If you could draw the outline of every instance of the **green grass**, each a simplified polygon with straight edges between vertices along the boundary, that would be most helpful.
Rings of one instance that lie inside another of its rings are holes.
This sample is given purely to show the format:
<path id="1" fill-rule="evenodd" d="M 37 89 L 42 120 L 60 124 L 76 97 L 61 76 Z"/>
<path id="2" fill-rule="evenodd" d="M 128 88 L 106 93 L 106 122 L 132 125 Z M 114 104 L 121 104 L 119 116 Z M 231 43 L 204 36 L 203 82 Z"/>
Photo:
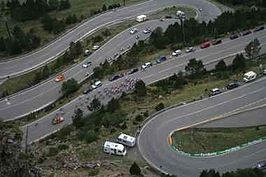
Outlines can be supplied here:
<path id="1" fill-rule="evenodd" d="M 225 150 L 231 148 L 265 137 L 266 137 L 266 126 L 264 125 L 262 126 L 242 128 L 195 128 L 187 129 L 180 131 L 176 132 L 172 135 L 173 141 L 173 145 L 179 150 L 190 153 L 208 153 Z"/>

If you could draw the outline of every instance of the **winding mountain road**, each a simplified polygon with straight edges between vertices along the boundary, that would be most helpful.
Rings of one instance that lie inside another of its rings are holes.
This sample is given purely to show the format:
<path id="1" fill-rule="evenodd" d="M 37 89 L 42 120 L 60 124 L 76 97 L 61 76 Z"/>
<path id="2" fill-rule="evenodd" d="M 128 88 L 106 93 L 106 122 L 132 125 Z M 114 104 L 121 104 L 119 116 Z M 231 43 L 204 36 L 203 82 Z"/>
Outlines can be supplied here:
<path id="1" fill-rule="evenodd" d="M 89 19 L 75 28 L 68 31 L 57 39 L 49 44 L 37 50 L 27 54 L 10 59 L 6 61 L 0 62 L 0 79 L 15 76 L 30 71 L 39 67 L 54 59 L 69 47 L 70 42 L 79 40 L 91 34 L 96 30 L 105 26 L 122 21 L 129 18 L 135 18 L 137 15 L 144 14 L 171 6 L 181 4 L 188 5 L 196 9 L 201 8 L 202 10 L 199 20 L 203 20 L 208 21 L 216 17 L 222 13 L 216 6 L 209 2 L 204 0 L 150 0 L 148 1 L 134 5 L 120 8 L 115 11 L 110 11 L 95 17 Z"/>
<path id="2" fill-rule="evenodd" d="M 143 127 L 139 135 L 138 142 L 138 147 L 142 155 L 147 162 L 154 167 L 162 171 L 182 177 L 195 177 L 199 176 L 200 172 L 205 169 L 214 169 L 223 172 L 234 170 L 241 168 L 246 168 L 254 166 L 257 162 L 266 158 L 266 142 L 259 143 L 237 151 L 226 154 L 221 156 L 196 158 L 180 154 L 171 148 L 168 142 L 168 136 L 172 134 L 174 131 L 198 125 L 205 122 L 215 120 L 218 116 L 222 116 L 231 113 L 243 110 L 251 106 L 266 104 L 266 77 L 228 92 L 212 97 L 168 110 L 157 115 L 147 122 Z M 265 114 L 266 108 L 243 114 L 242 116 L 253 116 L 248 118 L 258 117 L 261 122 L 261 123 L 265 122 Z M 248 126 L 251 121 L 244 121 L 238 124 L 236 120 L 233 120 L 232 126 L 235 125 L 244 126 L 244 125 Z M 218 120 L 218 125 L 224 124 L 228 127 L 230 124 L 231 119 L 227 118 L 227 120 Z M 216 121 L 209 123 L 208 127 L 212 125 L 216 126 Z"/>

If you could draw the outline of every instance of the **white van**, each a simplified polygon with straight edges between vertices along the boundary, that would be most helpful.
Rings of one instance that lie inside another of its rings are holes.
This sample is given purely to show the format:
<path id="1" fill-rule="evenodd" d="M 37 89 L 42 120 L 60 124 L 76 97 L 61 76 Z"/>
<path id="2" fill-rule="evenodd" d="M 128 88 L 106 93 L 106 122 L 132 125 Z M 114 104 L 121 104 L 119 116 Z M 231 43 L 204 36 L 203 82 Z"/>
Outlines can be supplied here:
<path id="1" fill-rule="evenodd" d="M 136 21 L 138 22 L 142 22 L 146 20 L 147 18 L 147 16 L 145 15 L 140 15 L 136 17 Z"/>
<path id="2" fill-rule="evenodd" d="M 126 148 L 121 144 L 115 143 L 108 141 L 107 140 L 104 144 L 104 152 L 110 154 L 118 155 L 122 155 L 122 156 L 126 155 Z"/>
<path id="3" fill-rule="evenodd" d="M 132 147 L 134 146 L 136 142 L 136 138 L 125 134 L 123 133 L 122 133 L 118 136 L 117 141 L 117 142 L 123 144 L 127 146 Z"/>
<path id="4" fill-rule="evenodd" d="M 95 89 L 102 86 L 102 85 L 101 81 L 98 81 L 94 83 L 91 87 L 94 89 Z"/>
<path id="5" fill-rule="evenodd" d="M 245 82 L 249 82 L 256 79 L 257 74 L 253 71 L 248 71 L 250 72 L 245 73 L 243 77 L 243 81 Z"/>

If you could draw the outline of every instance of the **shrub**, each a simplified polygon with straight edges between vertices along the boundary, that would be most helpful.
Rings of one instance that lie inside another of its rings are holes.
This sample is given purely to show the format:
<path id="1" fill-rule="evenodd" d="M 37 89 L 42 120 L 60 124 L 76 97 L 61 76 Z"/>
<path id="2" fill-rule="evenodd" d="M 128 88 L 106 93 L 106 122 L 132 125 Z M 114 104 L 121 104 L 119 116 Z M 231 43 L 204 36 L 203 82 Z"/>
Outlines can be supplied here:
<path id="1" fill-rule="evenodd" d="M 141 170 L 139 166 L 138 166 L 136 162 L 135 162 L 131 165 L 130 170 L 130 174 L 133 175 L 141 175 Z"/>
<path id="2" fill-rule="evenodd" d="M 135 120 L 139 122 L 143 121 L 143 119 L 144 119 L 142 115 L 141 116 L 140 114 L 136 116 L 135 119 Z"/>
<path id="3" fill-rule="evenodd" d="M 150 112 L 146 111 L 142 114 L 146 117 L 150 116 L 149 115 L 149 113 Z"/>
<path id="4" fill-rule="evenodd" d="M 88 172 L 88 176 L 95 176 L 99 174 L 99 169 L 92 169 Z"/>
<path id="5" fill-rule="evenodd" d="M 127 128 L 127 123 L 125 122 L 119 127 L 123 130 Z"/>
<path id="6" fill-rule="evenodd" d="M 49 157 L 57 155 L 59 151 L 58 148 L 54 147 L 50 147 L 48 152 L 47 156 L 49 156 Z"/>
<path id="7" fill-rule="evenodd" d="M 165 108 L 164 104 L 162 103 L 158 103 L 160 104 L 156 105 L 155 110 L 158 111 L 159 111 Z"/>
<path id="8" fill-rule="evenodd" d="M 90 143 L 97 140 L 98 136 L 98 135 L 94 130 L 90 130 L 86 133 L 85 138 L 86 142 L 89 143 Z"/>
<path id="9" fill-rule="evenodd" d="M 65 150 L 69 148 L 70 147 L 66 144 L 60 144 L 59 146 L 58 144 L 58 149 L 61 150 Z"/>

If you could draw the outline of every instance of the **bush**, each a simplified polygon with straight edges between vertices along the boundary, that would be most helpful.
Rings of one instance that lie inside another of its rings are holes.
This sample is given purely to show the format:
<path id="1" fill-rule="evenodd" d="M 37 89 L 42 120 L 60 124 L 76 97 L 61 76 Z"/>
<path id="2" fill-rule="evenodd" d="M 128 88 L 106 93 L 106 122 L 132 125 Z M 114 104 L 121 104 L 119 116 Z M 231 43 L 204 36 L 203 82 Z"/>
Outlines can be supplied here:
<path id="1" fill-rule="evenodd" d="M 93 42 L 96 43 L 100 42 L 104 40 L 102 36 L 98 35 L 93 38 Z"/>
<path id="2" fill-rule="evenodd" d="M 127 128 L 127 123 L 125 122 L 119 127 L 123 130 Z"/>
<path id="3" fill-rule="evenodd" d="M 130 174 L 133 175 L 141 175 L 141 170 L 139 166 L 138 166 L 136 162 L 135 162 L 131 165 L 130 170 Z"/>
<path id="4" fill-rule="evenodd" d="M 159 111 L 165 108 L 164 104 L 162 103 L 158 103 L 160 104 L 156 105 L 155 110 L 158 111 Z"/>
<path id="5" fill-rule="evenodd" d="M 99 174 L 99 169 L 91 169 L 90 171 L 89 169 L 88 176 L 95 176 Z"/>
<path id="6" fill-rule="evenodd" d="M 52 147 L 50 147 L 47 155 L 49 157 L 57 155 L 59 151 L 58 148 Z"/>
<path id="7" fill-rule="evenodd" d="M 146 111 L 142 114 L 146 117 L 150 116 L 149 115 L 149 113 L 150 112 Z"/>
<path id="8" fill-rule="evenodd" d="M 65 150 L 69 148 L 70 147 L 66 144 L 60 144 L 59 146 L 58 144 L 58 149 L 61 150 Z"/>
<path id="9" fill-rule="evenodd" d="M 144 119 L 142 115 L 141 116 L 140 114 L 136 116 L 135 119 L 135 120 L 139 122 L 143 121 L 143 119 Z"/>
<path id="10" fill-rule="evenodd" d="M 56 133 L 56 137 L 59 139 L 65 139 L 69 134 L 70 136 L 71 131 L 72 133 L 73 127 L 74 126 L 67 126 L 61 129 L 61 130 Z"/>
<path id="11" fill-rule="evenodd" d="M 98 138 L 98 133 L 97 133 L 93 130 L 88 130 L 86 134 L 85 135 L 85 141 L 88 143 L 92 143 L 92 142 L 97 140 Z"/>

